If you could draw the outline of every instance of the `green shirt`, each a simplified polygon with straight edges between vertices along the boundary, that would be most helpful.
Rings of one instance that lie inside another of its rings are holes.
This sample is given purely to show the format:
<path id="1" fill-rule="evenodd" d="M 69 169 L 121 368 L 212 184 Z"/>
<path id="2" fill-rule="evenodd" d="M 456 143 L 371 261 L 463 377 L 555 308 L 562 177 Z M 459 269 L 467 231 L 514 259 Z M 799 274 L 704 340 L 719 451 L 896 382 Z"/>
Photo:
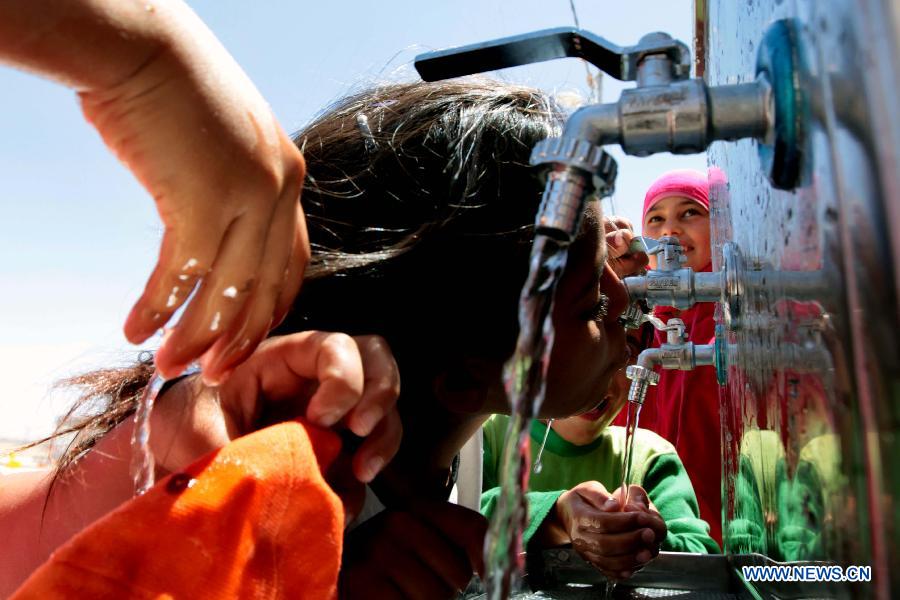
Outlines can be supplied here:
<path id="1" fill-rule="evenodd" d="M 673 446 L 651 431 L 638 429 L 635 436 L 632 483 L 642 486 L 666 523 L 669 532 L 661 545 L 662 550 L 685 552 L 716 553 L 720 550 L 710 535 L 708 524 L 699 518 L 699 509 L 691 482 Z M 553 508 L 558 497 L 565 491 L 584 481 L 598 481 L 609 491 L 621 485 L 625 442 L 625 428 L 612 426 L 606 428 L 590 445 L 578 446 L 567 442 L 551 428 L 541 461 L 541 473 L 530 473 L 528 499 L 528 524 L 522 540 L 526 545 Z M 503 415 L 494 415 L 484 424 L 483 489 L 480 511 L 490 518 L 499 494 L 499 463 L 509 418 Z M 534 462 L 546 430 L 545 423 L 535 420 L 531 424 L 531 457 Z"/>

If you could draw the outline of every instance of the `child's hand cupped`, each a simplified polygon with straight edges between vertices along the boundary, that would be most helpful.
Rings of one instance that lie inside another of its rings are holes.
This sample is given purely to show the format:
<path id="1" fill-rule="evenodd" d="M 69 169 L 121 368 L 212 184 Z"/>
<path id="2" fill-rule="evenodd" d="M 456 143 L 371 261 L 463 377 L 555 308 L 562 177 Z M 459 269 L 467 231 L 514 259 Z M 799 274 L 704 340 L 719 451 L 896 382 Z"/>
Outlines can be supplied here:
<path id="1" fill-rule="evenodd" d="M 658 554 L 660 544 L 666 533 L 665 523 L 646 498 L 646 493 L 638 486 L 631 486 L 629 502 L 623 511 L 621 501 L 621 489 L 611 495 L 600 482 L 590 481 L 580 484 L 562 494 L 557 501 L 556 510 L 561 521 L 568 531 L 573 547 L 586 560 L 591 563 L 608 577 L 614 579 L 628 578 Z"/>

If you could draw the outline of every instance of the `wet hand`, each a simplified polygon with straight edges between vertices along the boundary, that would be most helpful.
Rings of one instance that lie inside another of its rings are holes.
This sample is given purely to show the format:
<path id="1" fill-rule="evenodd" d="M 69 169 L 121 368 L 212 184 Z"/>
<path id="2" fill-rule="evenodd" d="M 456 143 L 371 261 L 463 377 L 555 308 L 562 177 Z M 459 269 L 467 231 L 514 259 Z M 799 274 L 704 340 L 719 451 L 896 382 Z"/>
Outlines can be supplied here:
<path id="1" fill-rule="evenodd" d="M 309 253 L 304 217 L 298 202 L 305 173 L 304 159 L 277 122 L 272 111 L 238 65 L 192 12 L 176 3 L 161 3 L 150 16 L 165 33 L 140 65 L 115 84 L 83 88 L 79 93 L 84 115 L 152 196 L 165 228 L 157 264 L 125 324 L 125 336 L 133 343 L 142 343 L 162 327 L 195 291 L 177 325 L 166 335 L 155 359 L 162 375 L 173 377 L 200 356 L 206 381 L 220 381 L 235 365 L 250 355 L 271 327 L 282 318 L 297 292 Z"/>
<path id="2" fill-rule="evenodd" d="M 665 538 L 666 526 L 662 519 L 647 501 L 643 503 L 647 496 L 639 486 L 631 486 L 629 502 L 624 511 L 621 502 L 621 490 L 611 495 L 600 482 L 588 481 L 574 487 L 561 495 L 556 504 L 557 517 L 567 530 L 574 549 L 586 560 L 611 579 L 626 579 L 657 555 L 661 541 Z"/>
<path id="3" fill-rule="evenodd" d="M 456 597 L 458 591 L 464 589 L 475 572 L 484 573 L 482 550 L 488 521 L 479 513 L 448 502 L 438 503 L 419 503 L 407 509 L 383 511 L 345 536 L 345 542 L 339 586 L 341 599 L 371 598 L 388 599 L 418 599 L 427 600 Z"/>

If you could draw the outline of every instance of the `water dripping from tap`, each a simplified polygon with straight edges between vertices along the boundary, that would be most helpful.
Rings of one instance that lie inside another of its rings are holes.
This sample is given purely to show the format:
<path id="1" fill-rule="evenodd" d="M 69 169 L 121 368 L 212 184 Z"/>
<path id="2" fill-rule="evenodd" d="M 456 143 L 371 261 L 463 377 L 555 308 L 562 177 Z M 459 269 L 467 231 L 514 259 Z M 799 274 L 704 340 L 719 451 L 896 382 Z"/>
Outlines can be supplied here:
<path id="1" fill-rule="evenodd" d="M 627 402 L 625 454 L 623 461 L 622 494 L 622 508 L 623 510 L 628 501 L 629 486 L 632 479 L 632 469 L 634 440 L 639 420 L 640 411 L 643 404 L 636 402 Z"/>
<path id="2" fill-rule="evenodd" d="M 527 513 L 524 492 L 528 486 L 530 455 L 530 433 L 526 426 L 539 411 L 545 394 L 545 378 L 554 336 L 551 314 L 555 289 L 565 267 L 569 243 L 539 234 L 535 239 L 530 261 L 530 271 L 520 298 L 519 319 L 520 330 L 514 355 L 504 367 L 504 385 L 511 404 L 511 414 L 501 457 L 499 480 L 501 485 L 496 509 L 490 523 L 485 543 L 486 585 L 488 599 L 506 598 L 522 583 L 517 575 L 524 568 L 522 535 L 527 521 Z"/>
<path id="3" fill-rule="evenodd" d="M 532 472 L 535 474 L 541 473 L 543 467 L 541 460 L 549 435 L 553 420 L 554 419 L 549 419 L 545 431 L 542 442 L 532 468 Z"/>
<path id="4" fill-rule="evenodd" d="M 155 484 L 155 461 L 150 444 L 151 428 L 150 424 L 153 407 L 157 398 L 165 385 L 167 381 L 155 369 L 136 405 L 131 443 L 132 451 L 130 473 L 134 482 L 135 496 L 141 496 Z M 199 366 L 191 364 L 182 376 L 195 374 L 199 372 Z"/>

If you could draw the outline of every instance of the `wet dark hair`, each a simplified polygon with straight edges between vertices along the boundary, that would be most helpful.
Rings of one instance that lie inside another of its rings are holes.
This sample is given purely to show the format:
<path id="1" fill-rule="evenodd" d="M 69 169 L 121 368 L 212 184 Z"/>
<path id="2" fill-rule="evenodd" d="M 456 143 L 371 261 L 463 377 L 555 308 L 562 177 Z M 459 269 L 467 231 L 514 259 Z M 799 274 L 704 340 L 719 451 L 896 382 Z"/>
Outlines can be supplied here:
<path id="1" fill-rule="evenodd" d="M 527 162 L 534 143 L 558 132 L 563 119 L 548 97 L 537 90 L 485 80 L 384 85 L 352 95 L 331 106 L 293 138 L 306 158 L 307 176 L 302 197 L 313 253 L 301 292 L 291 312 L 274 334 L 314 329 L 383 335 L 397 358 L 404 389 L 415 388 L 464 356 L 476 355 L 502 361 L 512 353 L 517 329 L 517 297 L 526 277 L 535 216 L 543 187 Z M 146 363 L 130 369 L 97 371 L 69 380 L 85 392 L 68 416 L 81 415 L 87 402 L 99 403 L 92 415 L 60 424 L 60 432 L 78 433 L 60 464 L 69 464 L 133 411 L 138 395 L 153 371 Z"/>
<path id="2" fill-rule="evenodd" d="M 354 334 L 378 333 L 387 339 L 397 359 L 405 386 L 411 374 L 432 377 L 434 370 L 467 354 L 502 360 L 512 355 L 517 329 L 517 299 L 527 274 L 534 220 L 543 187 L 527 161 L 534 143 L 556 132 L 562 119 L 545 95 L 532 89 L 486 81 L 389 85 L 345 98 L 294 138 L 307 160 L 309 174 L 303 197 L 313 256 L 302 291 L 279 333 L 308 329 L 336 330 Z"/>

